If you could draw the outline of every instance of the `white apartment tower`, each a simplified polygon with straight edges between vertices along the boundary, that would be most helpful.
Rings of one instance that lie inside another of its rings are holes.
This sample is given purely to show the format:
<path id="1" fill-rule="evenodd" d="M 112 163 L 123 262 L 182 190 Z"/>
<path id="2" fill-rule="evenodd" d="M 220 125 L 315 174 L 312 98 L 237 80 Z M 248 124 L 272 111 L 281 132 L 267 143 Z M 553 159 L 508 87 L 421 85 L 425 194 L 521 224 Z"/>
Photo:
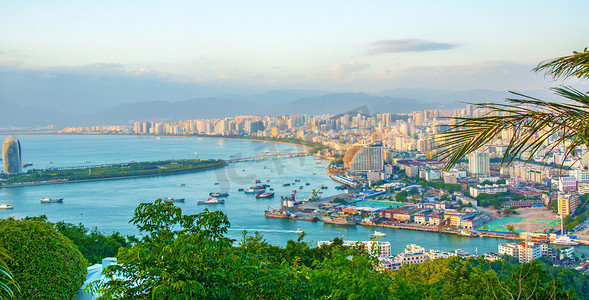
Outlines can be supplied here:
<path id="1" fill-rule="evenodd" d="M 490 156 L 488 152 L 476 150 L 468 155 L 469 167 L 469 172 L 471 176 L 480 177 L 485 177 L 490 175 Z"/>

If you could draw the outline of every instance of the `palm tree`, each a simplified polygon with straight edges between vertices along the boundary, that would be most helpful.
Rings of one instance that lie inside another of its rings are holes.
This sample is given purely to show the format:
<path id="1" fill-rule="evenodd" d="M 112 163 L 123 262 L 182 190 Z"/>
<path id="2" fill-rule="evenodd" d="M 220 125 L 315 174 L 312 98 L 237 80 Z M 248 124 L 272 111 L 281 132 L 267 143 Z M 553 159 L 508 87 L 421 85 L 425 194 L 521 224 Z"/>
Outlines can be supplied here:
<path id="1" fill-rule="evenodd" d="M 508 164 L 525 152 L 536 153 L 545 145 L 551 150 L 560 145 L 566 145 L 564 158 L 577 156 L 576 150 L 583 146 L 589 147 L 589 95 L 569 86 L 550 88 L 557 95 L 564 98 L 564 102 L 551 102 L 514 92 L 510 92 L 519 98 L 507 98 L 507 103 L 492 103 L 470 104 L 479 109 L 485 109 L 489 112 L 481 117 L 453 117 L 455 124 L 449 126 L 448 130 L 436 135 L 436 140 L 442 141 L 435 149 L 439 149 L 438 158 L 446 161 L 445 170 L 449 169 L 466 155 L 482 147 L 498 136 L 505 130 L 512 133 L 506 150 L 502 158 L 502 163 Z M 589 52 L 586 47 L 583 52 L 575 52 L 571 55 L 542 62 L 532 70 L 536 72 L 545 71 L 546 75 L 555 79 L 565 79 L 571 77 L 576 77 L 583 80 L 589 79 Z"/>
<path id="2" fill-rule="evenodd" d="M 14 278 L 4 260 L 5 259 L 10 259 L 6 253 L 5 249 L 0 248 L 0 299 L 10 299 L 15 296 L 15 292 L 19 292 L 19 286 L 15 283 Z"/>

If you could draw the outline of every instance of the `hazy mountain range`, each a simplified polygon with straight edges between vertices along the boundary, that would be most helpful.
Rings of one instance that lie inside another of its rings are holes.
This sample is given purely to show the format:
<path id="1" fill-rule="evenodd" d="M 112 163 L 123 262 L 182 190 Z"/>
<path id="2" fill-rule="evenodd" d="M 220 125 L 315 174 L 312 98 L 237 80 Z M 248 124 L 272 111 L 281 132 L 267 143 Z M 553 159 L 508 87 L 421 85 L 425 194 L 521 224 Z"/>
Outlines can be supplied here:
<path id="1" fill-rule="evenodd" d="M 209 118 L 220 118 L 239 115 L 321 114 L 336 114 L 359 110 L 367 114 L 386 112 L 395 114 L 427 109 L 443 109 L 465 107 L 459 101 L 480 103 L 481 102 L 500 102 L 511 95 L 507 92 L 488 90 L 459 91 L 432 89 L 396 89 L 375 94 L 359 93 L 333 93 L 317 90 L 276 90 L 254 95 L 223 95 L 212 97 L 196 97 L 192 99 L 175 101 L 171 100 L 136 102 L 113 105 L 105 109 L 80 108 L 73 111 L 71 107 L 42 108 L 42 104 L 37 105 L 33 103 L 21 104 L 0 99 L 0 128 L 45 126 L 51 124 L 59 126 L 78 126 L 128 124 L 135 121 L 142 120 L 172 121 L 186 119 Z M 525 93 L 535 96 L 547 96 L 550 91 L 529 91 Z"/>

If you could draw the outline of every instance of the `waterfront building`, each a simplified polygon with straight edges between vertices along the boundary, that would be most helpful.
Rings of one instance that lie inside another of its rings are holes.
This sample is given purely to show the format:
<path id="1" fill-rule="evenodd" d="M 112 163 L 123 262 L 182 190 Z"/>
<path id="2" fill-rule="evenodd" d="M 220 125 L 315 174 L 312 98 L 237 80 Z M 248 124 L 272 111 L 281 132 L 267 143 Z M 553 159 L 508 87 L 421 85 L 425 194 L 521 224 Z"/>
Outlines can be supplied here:
<path id="1" fill-rule="evenodd" d="M 377 141 L 369 144 L 357 144 L 352 146 L 346 153 L 344 157 L 344 167 L 349 169 L 351 173 L 366 173 L 370 171 L 382 171 L 384 167 L 384 151 L 382 142 Z"/>
<path id="2" fill-rule="evenodd" d="M 521 263 L 528 263 L 534 260 L 538 259 L 542 257 L 542 248 L 541 244 L 530 242 L 524 242 L 526 243 L 522 243 L 518 244 L 518 261 Z"/>
<path id="3" fill-rule="evenodd" d="M 436 226 L 440 226 L 443 220 L 444 219 L 443 214 L 430 214 L 428 218 L 429 219 L 428 221 L 429 225 Z"/>
<path id="4" fill-rule="evenodd" d="M 489 153 L 481 151 L 474 151 L 468 155 L 469 167 L 469 172 L 471 176 L 478 177 L 484 177 L 490 175 L 490 157 Z"/>
<path id="5" fill-rule="evenodd" d="M 423 262 L 427 260 L 427 257 L 424 252 L 415 252 L 411 253 L 401 253 L 397 256 L 403 265 L 410 264 L 418 264 Z"/>
<path id="6" fill-rule="evenodd" d="M 2 151 L 2 156 L 4 169 L 4 173 L 11 174 L 16 174 L 21 173 L 22 167 L 21 151 L 21 147 L 19 141 L 12 135 L 7 137 L 3 144 Z"/>
<path id="7" fill-rule="evenodd" d="M 397 257 L 389 257 L 385 258 L 380 258 L 381 268 L 388 270 L 394 271 L 398 271 L 400 269 L 403 264 Z"/>
<path id="8" fill-rule="evenodd" d="M 579 199 L 578 195 L 574 194 L 559 194 L 558 197 L 558 214 L 564 217 L 575 214 L 578 204 Z"/>
<path id="9" fill-rule="evenodd" d="M 427 225 L 429 219 L 427 214 L 422 213 L 418 213 L 417 215 L 416 213 L 414 219 L 415 223 L 422 225 Z"/>
<path id="10" fill-rule="evenodd" d="M 506 255 L 514 257 L 518 257 L 518 245 L 515 243 L 508 243 L 504 244 L 500 244 L 498 247 L 498 251 L 500 255 Z"/>

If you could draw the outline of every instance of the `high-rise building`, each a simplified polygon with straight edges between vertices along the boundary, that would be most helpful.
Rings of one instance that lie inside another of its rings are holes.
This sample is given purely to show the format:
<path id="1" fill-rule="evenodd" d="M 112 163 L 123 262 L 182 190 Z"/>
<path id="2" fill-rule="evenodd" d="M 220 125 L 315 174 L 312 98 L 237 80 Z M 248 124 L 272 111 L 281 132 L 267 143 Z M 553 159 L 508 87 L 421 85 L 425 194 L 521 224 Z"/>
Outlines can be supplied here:
<path id="1" fill-rule="evenodd" d="M 384 167 L 384 150 L 382 142 L 378 141 L 370 144 L 357 144 L 352 146 L 346 153 L 344 157 L 344 167 L 348 167 L 351 172 L 358 173 L 364 173 L 370 171 L 382 171 Z"/>
<path id="2" fill-rule="evenodd" d="M 469 172 L 472 176 L 479 177 L 490 176 L 490 157 L 489 153 L 477 150 L 473 152 L 468 155 L 469 165 Z"/>
<path id="3" fill-rule="evenodd" d="M 2 149 L 2 154 L 4 170 L 4 173 L 11 174 L 16 174 L 21 172 L 22 165 L 21 154 L 21 149 L 19 141 L 15 137 L 11 135 L 4 141 Z"/>
<path id="4" fill-rule="evenodd" d="M 578 204 L 579 197 L 577 195 L 573 194 L 559 194 L 558 197 L 558 214 L 564 217 L 575 214 Z"/>

